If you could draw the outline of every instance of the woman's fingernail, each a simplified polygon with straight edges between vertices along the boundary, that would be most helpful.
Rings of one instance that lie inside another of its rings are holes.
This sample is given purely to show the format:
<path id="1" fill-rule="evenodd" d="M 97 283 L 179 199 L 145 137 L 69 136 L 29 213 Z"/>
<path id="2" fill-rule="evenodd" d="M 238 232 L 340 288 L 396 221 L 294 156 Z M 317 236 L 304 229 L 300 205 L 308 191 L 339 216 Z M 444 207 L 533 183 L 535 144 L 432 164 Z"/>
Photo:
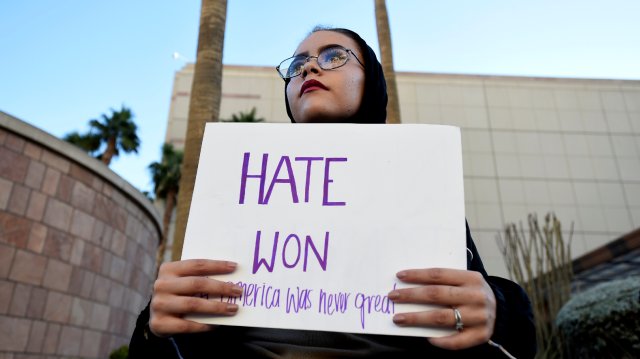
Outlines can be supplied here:
<path id="1" fill-rule="evenodd" d="M 405 316 L 401 314 L 398 314 L 393 317 L 393 322 L 397 324 L 401 324 L 405 323 L 406 319 L 406 317 Z"/>
<path id="2" fill-rule="evenodd" d="M 226 309 L 227 312 L 230 313 L 234 313 L 238 311 L 238 305 L 234 304 L 227 304 Z"/>
<path id="3" fill-rule="evenodd" d="M 407 272 L 405 271 L 401 271 L 396 274 L 397 278 L 402 279 L 406 277 L 407 276 Z"/>
<path id="4" fill-rule="evenodd" d="M 397 299 L 400 297 L 400 293 L 397 291 L 392 291 L 388 294 L 388 298 L 392 300 Z"/>
<path id="5" fill-rule="evenodd" d="M 242 295 L 243 291 L 243 288 L 239 286 L 233 286 L 231 291 L 233 295 L 238 296 Z"/>
<path id="6" fill-rule="evenodd" d="M 227 261 L 226 264 L 227 268 L 232 269 L 236 269 L 237 265 L 237 263 L 229 261 Z"/>

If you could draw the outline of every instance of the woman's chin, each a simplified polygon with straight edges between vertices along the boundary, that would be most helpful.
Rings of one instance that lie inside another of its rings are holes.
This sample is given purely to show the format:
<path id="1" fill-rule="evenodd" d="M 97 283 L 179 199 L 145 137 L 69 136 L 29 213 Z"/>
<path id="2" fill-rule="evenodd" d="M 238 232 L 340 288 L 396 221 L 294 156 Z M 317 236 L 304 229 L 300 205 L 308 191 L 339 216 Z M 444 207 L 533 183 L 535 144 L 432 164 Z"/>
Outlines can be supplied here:
<path id="1" fill-rule="evenodd" d="M 349 111 L 347 113 L 343 113 L 339 111 L 330 111 L 330 109 L 324 108 L 310 108 L 306 111 L 304 111 L 299 115 L 294 117 L 298 123 L 341 123 L 348 122 L 348 119 L 354 114 Z"/>
<path id="2" fill-rule="evenodd" d="M 320 116 L 318 117 L 313 117 L 305 118 L 301 121 L 297 121 L 295 122 L 302 123 L 339 123 L 344 122 L 344 119 L 340 118 L 332 117 L 324 117 Z"/>

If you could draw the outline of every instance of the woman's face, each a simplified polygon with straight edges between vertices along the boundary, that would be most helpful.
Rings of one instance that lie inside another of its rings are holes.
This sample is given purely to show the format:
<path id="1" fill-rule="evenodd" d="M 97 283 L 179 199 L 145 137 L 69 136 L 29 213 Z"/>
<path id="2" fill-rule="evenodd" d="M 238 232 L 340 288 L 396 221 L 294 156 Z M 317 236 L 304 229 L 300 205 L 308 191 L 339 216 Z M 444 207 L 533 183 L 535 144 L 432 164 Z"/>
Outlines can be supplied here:
<path id="1" fill-rule="evenodd" d="M 295 121 L 303 123 L 320 122 L 342 122 L 356 114 L 360 106 L 364 92 L 365 76 L 364 69 L 350 53 L 350 58 L 344 66 L 330 70 L 324 70 L 319 67 L 315 58 L 311 59 L 306 63 L 302 74 L 291 79 L 286 89 L 290 108 Z M 317 56 L 320 51 L 333 45 L 338 45 L 353 51 L 362 62 L 363 57 L 356 42 L 347 36 L 340 33 L 329 31 L 319 31 L 313 33 L 303 41 L 296 50 L 295 55 Z M 317 80 L 320 84 L 312 83 Z"/>

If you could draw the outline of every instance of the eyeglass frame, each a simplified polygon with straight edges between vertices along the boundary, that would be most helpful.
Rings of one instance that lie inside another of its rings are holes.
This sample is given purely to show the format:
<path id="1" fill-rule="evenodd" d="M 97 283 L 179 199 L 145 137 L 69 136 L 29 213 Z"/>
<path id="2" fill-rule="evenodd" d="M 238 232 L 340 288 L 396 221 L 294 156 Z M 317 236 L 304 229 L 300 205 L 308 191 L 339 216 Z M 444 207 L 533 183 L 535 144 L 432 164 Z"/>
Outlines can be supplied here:
<path id="1" fill-rule="evenodd" d="M 360 61 L 358 57 L 353 50 L 343 47 L 339 45 L 331 46 L 322 49 L 318 54 L 318 56 L 306 56 L 304 60 L 305 65 L 310 59 L 315 58 L 318 65 L 322 70 L 333 70 L 344 66 L 349 62 L 350 57 L 348 56 L 344 63 L 338 66 L 332 68 L 326 69 L 321 66 L 318 60 L 320 54 L 324 51 L 329 49 L 338 48 L 343 50 L 347 52 L 347 54 L 351 54 L 362 67 L 365 68 L 364 64 Z M 294 56 L 287 58 L 280 62 L 280 63 L 276 68 L 276 70 L 282 79 L 286 81 L 287 80 L 301 75 L 304 72 L 302 71 L 296 75 L 287 77 L 283 76 L 280 70 L 280 67 L 284 62 L 297 57 L 301 57 L 305 55 L 294 55 Z"/>

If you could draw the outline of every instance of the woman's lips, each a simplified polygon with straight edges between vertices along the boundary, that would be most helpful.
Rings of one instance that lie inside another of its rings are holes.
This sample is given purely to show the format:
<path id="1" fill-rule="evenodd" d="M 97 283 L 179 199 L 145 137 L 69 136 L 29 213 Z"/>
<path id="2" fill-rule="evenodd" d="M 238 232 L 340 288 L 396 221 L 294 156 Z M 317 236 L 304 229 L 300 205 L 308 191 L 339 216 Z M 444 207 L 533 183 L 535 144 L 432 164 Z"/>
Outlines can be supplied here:
<path id="1" fill-rule="evenodd" d="M 316 80 L 311 79 L 304 82 L 302 86 L 300 91 L 300 95 L 301 95 L 307 92 L 320 89 L 327 90 L 327 87 L 325 86 L 320 82 Z"/>

